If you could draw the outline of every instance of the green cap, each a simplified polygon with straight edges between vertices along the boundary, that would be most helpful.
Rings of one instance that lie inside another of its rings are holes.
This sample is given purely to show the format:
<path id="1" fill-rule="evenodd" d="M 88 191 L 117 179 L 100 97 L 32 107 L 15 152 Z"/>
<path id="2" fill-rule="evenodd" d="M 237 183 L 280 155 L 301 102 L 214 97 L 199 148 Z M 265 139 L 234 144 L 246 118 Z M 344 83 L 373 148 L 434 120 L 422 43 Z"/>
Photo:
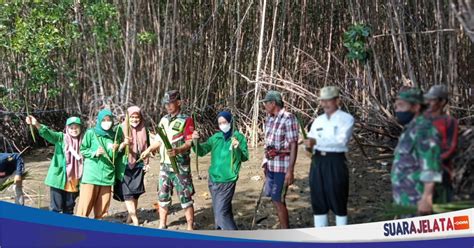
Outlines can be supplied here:
<path id="1" fill-rule="evenodd" d="M 82 122 L 80 118 L 78 117 L 71 117 L 67 119 L 66 124 L 68 126 L 72 124 L 75 124 L 82 125 Z"/>
<path id="2" fill-rule="evenodd" d="M 280 92 L 271 90 L 272 91 L 268 91 L 264 99 L 259 102 L 268 102 L 273 101 L 278 103 L 282 103 L 282 97 Z"/>
<path id="3" fill-rule="evenodd" d="M 398 96 L 397 99 L 403 100 L 411 103 L 418 104 L 424 104 L 423 93 L 419 88 L 408 88 L 408 89 L 401 91 Z"/>

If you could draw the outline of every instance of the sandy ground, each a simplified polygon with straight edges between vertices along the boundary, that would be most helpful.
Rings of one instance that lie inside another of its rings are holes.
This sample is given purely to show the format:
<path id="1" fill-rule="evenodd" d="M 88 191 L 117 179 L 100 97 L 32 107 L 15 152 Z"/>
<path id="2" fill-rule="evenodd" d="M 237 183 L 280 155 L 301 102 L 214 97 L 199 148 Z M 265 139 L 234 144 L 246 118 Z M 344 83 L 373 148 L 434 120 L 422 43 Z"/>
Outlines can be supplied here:
<path id="1" fill-rule="evenodd" d="M 357 147 L 349 153 L 350 190 L 348 207 L 349 211 L 349 223 L 363 223 L 382 220 L 383 207 L 391 201 L 389 168 L 385 168 L 379 163 L 371 163 L 361 155 Z M 263 172 L 260 166 L 264 150 L 260 149 L 251 150 L 251 159 L 242 166 L 233 201 L 234 214 L 239 229 L 250 229 L 257 201 L 264 182 Z M 308 182 L 310 159 L 309 155 L 301 148 L 299 152 L 295 172 L 295 184 L 290 187 L 287 196 L 287 204 L 289 211 L 291 228 L 298 228 L 311 227 L 313 223 Z M 26 167 L 30 172 L 31 178 L 24 182 L 24 189 L 30 198 L 26 200 L 25 205 L 48 210 L 49 204 L 49 188 L 43 184 L 52 155 L 52 147 L 43 149 L 36 149 L 25 157 Z M 214 229 L 211 200 L 207 185 L 207 171 L 210 161 L 210 157 L 199 158 L 201 180 L 194 174 L 193 179 L 196 192 L 195 197 L 195 217 L 196 229 Z M 141 225 L 154 228 L 158 227 L 158 218 L 154 205 L 157 200 L 157 183 L 159 171 L 159 161 L 154 158 L 151 162 L 151 169 L 145 176 L 146 193 L 140 197 L 138 207 L 138 214 Z M 263 197 L 257 213 L 257 224 L 255 229 L 273 229 L 278 227 L 278 220 L 270 199 Z M 186 222 L 175 193 L 168 222 L 169 229 L 184 230 Z M 112 199 L 109 215 L 105 220 L 124 224 L 127 216 L 125 204 Z M 14 191 L 10 189 L 0 193 L 0 200 L 4 201 L 13 202 Z M 330 224 L 334 224 L 334 219 L 331 215 Z M 192 170 L 195 172 L 194 162 Z"/>

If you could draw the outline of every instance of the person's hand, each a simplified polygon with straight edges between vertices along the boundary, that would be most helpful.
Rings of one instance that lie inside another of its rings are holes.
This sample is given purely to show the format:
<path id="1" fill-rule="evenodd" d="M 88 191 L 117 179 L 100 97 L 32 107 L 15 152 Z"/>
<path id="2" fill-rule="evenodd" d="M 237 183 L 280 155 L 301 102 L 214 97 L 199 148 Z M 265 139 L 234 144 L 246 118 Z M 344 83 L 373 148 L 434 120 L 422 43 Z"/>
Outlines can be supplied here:
<path id="1" fill-rule="evenodd" d="M 31 115 L 30 115 L 26 117 L 26 120 L 25 120 L 28 125 L 32 125 L 38 128 L 40 127 L 40 123 L 38 122 L 36 118 Z"/>
<path id="2" fill-rule="evenodd" d="M 122 151 L 126 146 L 130 145 L 131 141 L 131 138 L 125 138 L 124 140 L 120 145 L 119 150 Z"/>
<path id="3" fill-rule="evenodd" d="M 76 160 L 81 160 L 82 158 L 82 156 L 75 151 L 71 146 L 69 149 L 69 152 L 73 155 Z"/>
<path id="4" fill-rule="evenodd" d="M 22 176 L 20 175 L 15 175 L 14 178 L 14 183 L 16 184 L 22 181 Z"/>
<path id="5" fill-rule="evenodd" d="M 263 161 L 261 166 L 263 169 L 264 174 L 266 177 L 268 170 L 267 161 L 265 158 L 264 161 Z"/>
<path id="6" fill-rule="evenodd" d="M 173 149 L 169 149 L 168 148 L 167 153 L 169 157 L 174 157 L 178 154 L 176 149 L 174 147 Z"/>
<path id="7" fill-rule="evenodd" d="M 98 157 L 104 154 L 105 154 L 105 151 L 104 150 L 100 145 L 96 151 L 95 156 Z"/>
<path id="8" fill-rule="evenodd" d="M 199 135 L 198 131 L 194 131 L 192 135 L 192 139 L 194 140 L 195 139 L 200 139 L 200 135 Z"/>
<path id="9" fill-rule="evenodd" d="M 418 215 L 422 216 L 423 215 L 428 215 L 433 213 L 433 208 L 432 199 L 430 199 L 426 197 L 422 197 L 420 201 L 419 200 L 417 205 L 418 209 Z"/>
<path id="10" fill-rule="evenodd" d="M 305 139 L 304 141 L 305 147 L 309 149 L 310 148 L 311 148 L 316 144 L 316 140 L 312 139 Z"/>
<path id="11" fill-rule="evenodd" d="M 112 151 L 117 151 L 118 148 L 120 148 L 120 145 L 115 143 L 112 145 Z"/>
<path id="12" fill-rule="evenodd" d="M 140 158 L 141 160 L 145 160 L 150 154 L 151 150 L 150 152 L 150 149 L 147 149 L 141 153 Z"/>
<path id="13" fill-rule="evenodd" d="M 130 137 L 125 137 L 123 142 L 121 143 L 125 145 L 124 146 L 130 145 L 132 142 L 132 138 Z"/>
<path id="14" fill-rule="evenodd" d="M 284 184 L 288 186 L 293 184 L 294 180 L 294 175 L 293 171 L 288 171 L 285 176 L 285 180 Z"/>
<path id="15" fill-rule="evenodd" d="M 238 147 L 239 147 L 240 144 L 238 140 L 234 137 L 232 139 L 232 146 L 234 149 Z"/>

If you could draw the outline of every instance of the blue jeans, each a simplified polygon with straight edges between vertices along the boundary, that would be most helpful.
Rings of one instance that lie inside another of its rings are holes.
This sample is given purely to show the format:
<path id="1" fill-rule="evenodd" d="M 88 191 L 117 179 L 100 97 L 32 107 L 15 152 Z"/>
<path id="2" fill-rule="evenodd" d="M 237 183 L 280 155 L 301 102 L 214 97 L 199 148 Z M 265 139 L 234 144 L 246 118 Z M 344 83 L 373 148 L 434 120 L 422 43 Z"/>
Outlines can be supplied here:
<path id="1" fill-rule="evenodd" d="M 286 173 L 279 172 L 275 172 L 267 171 L 264 192 L 266 197 L 271 197 L 272 201 L 277 202 L 283 202 L 282 195 L 282 191 L 283 191 Z"/>

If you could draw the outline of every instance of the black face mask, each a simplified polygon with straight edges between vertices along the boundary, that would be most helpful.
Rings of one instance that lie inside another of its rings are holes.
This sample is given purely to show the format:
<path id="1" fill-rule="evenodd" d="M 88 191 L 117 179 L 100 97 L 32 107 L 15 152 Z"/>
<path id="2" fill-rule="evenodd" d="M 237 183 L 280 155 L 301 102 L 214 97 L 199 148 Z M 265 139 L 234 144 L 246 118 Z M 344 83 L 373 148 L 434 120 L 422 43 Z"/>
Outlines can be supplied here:
<path id="1" fill-rule="evenodd" d="M 396 116 L 397 119 L 400 124 L 404 126 L 405 125 L 409 123 L 414 117 L 415 114 L 412 112 L 408 111 L 405 111 L 401 112 L 395 112 Z"/>

